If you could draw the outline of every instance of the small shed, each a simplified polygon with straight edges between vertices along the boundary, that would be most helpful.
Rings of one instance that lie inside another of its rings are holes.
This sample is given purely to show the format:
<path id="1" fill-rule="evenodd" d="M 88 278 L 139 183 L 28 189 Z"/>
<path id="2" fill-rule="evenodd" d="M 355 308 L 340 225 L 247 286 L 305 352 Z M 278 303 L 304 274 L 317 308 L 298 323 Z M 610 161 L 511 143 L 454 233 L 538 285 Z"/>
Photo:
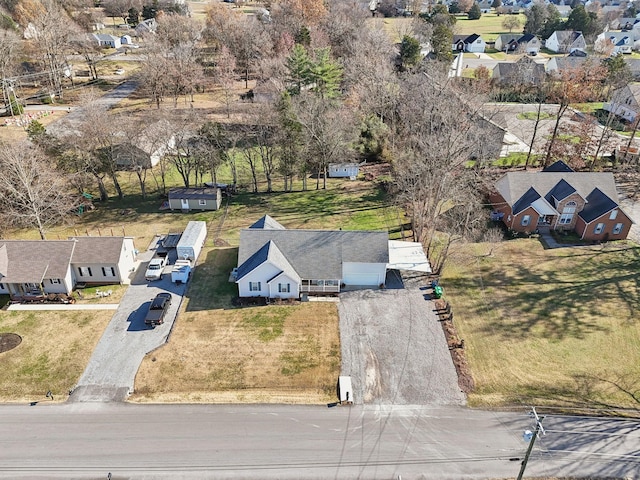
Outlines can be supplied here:
<path id="1" fill-rule="evenodd" d="M 328 173 L 329 178 L 350 178 L 355 179 L 359 172 L 359 164 L 355 163 L 343 163 L 339 164 L 335 163 L 333 164 L 329 164 Z"/>
<path id="2" fill-rule="evenodd" d="M 218 210 L 222 202 L 222 194 L 220 188 L 201 187 L 202 188 L 171 188 L 168 194 L 169 206 L 170 210 L 181 210 L 185 212 L 192 210 Z"/>

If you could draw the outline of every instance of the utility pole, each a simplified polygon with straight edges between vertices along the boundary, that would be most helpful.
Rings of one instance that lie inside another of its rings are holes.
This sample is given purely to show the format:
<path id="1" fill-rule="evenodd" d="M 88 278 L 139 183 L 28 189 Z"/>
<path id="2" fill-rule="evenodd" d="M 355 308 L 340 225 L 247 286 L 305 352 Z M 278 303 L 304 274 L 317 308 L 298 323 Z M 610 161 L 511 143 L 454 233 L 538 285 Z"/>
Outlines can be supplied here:
<path id="1" fill-rule="evenodd" d="M 532 451 L 535 441 L 539 434 L 545 435 L 544 429 L 542 425 L 542 421 L 545 417 L 539 417 L 535 409 L 535 407 L 531 407 L 532 410 L 529 415 L 535 419 L 536 425 L 535 430 L 531 437 L 529 445 L 523 461 L 522 462 L 520 471 L 517 480 L 522 480 L 528 460 Z M 525 431 L 525 436 L 527 433 Z"/>

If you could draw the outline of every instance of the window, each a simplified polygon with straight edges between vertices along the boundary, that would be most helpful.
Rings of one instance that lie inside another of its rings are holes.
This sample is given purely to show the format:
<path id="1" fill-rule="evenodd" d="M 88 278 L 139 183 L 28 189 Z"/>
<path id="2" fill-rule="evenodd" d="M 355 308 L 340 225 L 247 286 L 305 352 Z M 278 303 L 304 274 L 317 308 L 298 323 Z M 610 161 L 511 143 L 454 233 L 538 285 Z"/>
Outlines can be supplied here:
<path id="1" fill-rule="evenodd" d="M 598 223 L 595 228 L 594 230 L 594 234 L 600 234 L 603 232 L 604 228 L 604 223 Z"/>
<path id="2" fill-rule="evenodd" d="M 79 267 L 79 275 L 82 277 L 88 276 L 90 277 L 92 276 L 92 272 L 90 267 Z"/>
<path id="3" fill-rule="evenodd" d="M 279 283 L 278 286 L 278 292 L 281 293 L 290 293 L 290 284 L 283 284 Z"/>
<path id="4" fill-rule="evenodd" d="M 50 279 L 50 284 L 59 284 L 61 283 L 60 279 Z"/>
<path id="5" fill-rule="evenodd" d="M 102 270 L 103 276 L 108 277 L 115 277 L 115 271 L 114 267 L 102 267 Z"/>
<path id="6" fill-rule="evenodd" d="M 530 222 L 530 215 L 524 215 L 521 221 L 521 225 L 524 226 L 528 226 Z"/>
<path id="7" fill-rule="evenodd" d="M 199 205 L 201 206 L 205 206 L 207 204 L 206 200 L 202 199 L 199 199 Z"/>
<path id="8" fill-rule="evenodd" d="M 255 292 L 261 290 L 261 282 L 249 282 L 249 291 Z"/>
<path id="9" fill-rule="evenodd" d="M 612 233 L 615 235 L 619 234 L 622 232 L 623 228 L 623 223 L 616 223 L 614 227 Z"/>
<path id="10" fill-rule="evenodd" d="M 618 210 L 617 209 L 613 209 L 610 214 L 609 219 L 612 220 L 616 219 L 618 212 Z"/>
<path id="11" fill-rule="evenodd" d="M 562 211 L 562 213 L 559 220 L 559 224 L 566 225 L 571 223 L 577 206 L 576 202 L 570 201 L 565 206 Z"/>

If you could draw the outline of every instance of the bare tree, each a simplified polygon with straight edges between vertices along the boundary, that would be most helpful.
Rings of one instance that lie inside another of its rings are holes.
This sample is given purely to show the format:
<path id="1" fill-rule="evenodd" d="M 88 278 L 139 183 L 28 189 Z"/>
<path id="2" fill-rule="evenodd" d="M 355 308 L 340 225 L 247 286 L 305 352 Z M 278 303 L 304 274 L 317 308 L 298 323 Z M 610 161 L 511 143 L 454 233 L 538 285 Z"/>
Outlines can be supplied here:
<path id="1" fill-rule="evenodd" d="M 46 233 L 50 227 L 65 221 L 78 204 L 77 198 L 69 192 L 69 186 L 63 175 L 51 166 L 51 162 L 39 149 L 27 143 L 20 144 L 0 144 L 0 168 L 3 173 L 0 177 L 0 213 L 3 223 L 19 227 L 36 228 L 42 240 L 46 239 Z"/>
<path id="2" fill-rule="evenodd" d="M 595 87 L 597 88 L 606 75 L 606 69 L 600 65 L 587 62 L 577 67 L 565 69 L 551 82 L 548 100 L 558 105 L 554 127 L 548 143 L 547 150 L 544 162 L 544 166 L 548 165 L 550 161 L 554 144 L 558 137 L 560 124 L 562 119 L 572 103 L 580 103 L 589 100 L 593 95 Z"/>
<path id="3" fill-rule="evenodd" d="M 467 96 L 445 78 L 436 76 L 412 75 L 403 81 L 397 109 L 397 140 L 395 148 L 394 175 L 396 198 L 411 216 L 415 238 L 424 245 L 435 273 L 440 273 L 444 266 L 450 244 L 465 237 L 478 222 L 476 217 L 481 210 L 472 205 L 478 197 L 474 170 L 465 167 L 467 162 L 473 157 L 479 161 L 490 153 L 485 150 L 490 147 L 500 149 L 500 138 L 492 136 L 488 122 L 483 121 L 479 114 L 482 102 L 477 96 Z"/>
<path id="4" fill-rule="evenodd" d="M 231 101 L 233 97 L 236 64 L 235 59 L 227 47 L 223 46 L 219 53 L 215 70 L 215 77 L 217 82 L 221 89 L 223 99 L 226 109 L 227 118 L 230 118 L 230 113 Z"/>
<path id="5" fill-rule="evenodd" d="M 310 161 L 309 166 L 316 172 L 316 189 L 319 189 L 320 176 L 323 178 L 323 188 L 326 188 L 326 177 L 329 163 L 341 161 L 347 161 L 354 155 L 350 147 L 355 141 L 355 122 L 353 117 L 347 109 L 328 99 L 310 93 L 301 95 L 295 97 L 294 106 L 299 124 L 302 126 L 306 147 Z"/>
<path id="6" fill-rule="evenodd" d="M 63 94 L 62 85 L 66 60 L 66 53 L 69 47 L 71 36 L 79 33 L 77 28 L 62 8 L 53 0 L 41 0 L 42 8 L 37 11 L 30 20 L 33 25 L 33 44 L 39 50 L 44 65 L 49 74 L 49 79 L 53 92 L 61 98 Z"/>

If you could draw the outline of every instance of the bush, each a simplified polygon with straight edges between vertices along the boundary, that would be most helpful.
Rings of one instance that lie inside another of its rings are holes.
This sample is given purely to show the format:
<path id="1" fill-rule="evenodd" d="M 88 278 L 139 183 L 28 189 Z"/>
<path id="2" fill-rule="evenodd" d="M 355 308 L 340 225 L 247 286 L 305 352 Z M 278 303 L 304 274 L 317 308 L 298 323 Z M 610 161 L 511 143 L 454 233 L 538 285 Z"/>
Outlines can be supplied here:
<path id="1" fill-rule="evenodd" d="M 481 18 L 481 11 L 479 6 L 476 2 L 471 8 L 468 13 L 468 19 L 471 20 L 477 20 Z"/>

